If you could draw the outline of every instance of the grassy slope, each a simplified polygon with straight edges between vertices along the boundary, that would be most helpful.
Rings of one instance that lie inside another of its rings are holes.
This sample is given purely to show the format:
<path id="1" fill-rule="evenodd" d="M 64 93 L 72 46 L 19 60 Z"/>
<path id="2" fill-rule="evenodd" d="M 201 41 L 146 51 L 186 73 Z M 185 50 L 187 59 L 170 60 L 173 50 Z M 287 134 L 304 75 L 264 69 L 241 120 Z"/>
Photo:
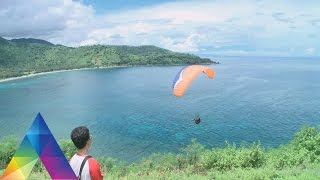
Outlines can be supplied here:
<path id="1" fill-rule="evenodd" d="M 227 180 L 235 180 L 239 179 L 252 180 L 276 179 L 281 180 L 320 180 L 320 164 L 310 164 L 304 167 L 301 166 L 297 167 L 287 168 L 280 170 L 275 169 L 266 167 L 256 169 L 252 168 L 246 169 L 237 169 L 230 171 L 225 172 L 215 171 L 210 171 L 205 174 L 197 174 L 190 171 L 174 171 L 163 173 L 156 171 L 152 171 L 147 174 L 149 175 L 136 173 L 135 172 L 129 173 L 124 176 L 120 177 L 117 173 L 107 173 L 107 176 L 103 179 L 118 179 L 147 180 L 151 179 L 155 180 L 170 179 L 174 179 L 181 180 L 179 179 L 202 180 L 212 179 Z M 29 180 L 50 179 L 49 175 L 45 172 L 42 173 L 34 172 L 29 176 Z M 0 174 L 4 173 L 0 169 Z"/>
<path id="2" fill-rule="evenodd" d="M 296 134 L 294 139 L 290 143 L 274 149 L 265 150 L 258 142 L 248 146 L 237 146 L 228 144 L 223 148 L 206 149 L 200 144 L 193 140 L 191 144 L 185 147 L 180 154 L 154 154 L 134 164 L 128 164 L 108 158 L 98 158 L 102 169 L 108 169 L 106 179 L 223 179 L 250 179 L 258 180 L 267 179 L 288 179 L 315 180 L 320 179 L 320 129 L 316 128 L 304 128 Z M 16 148 L 16 142 L 8 138 L 0 141 L 0 168 L 4 168 L 10 160 L 10 155 L 12 156 Z M 58 142 L 68 160 L 77 151 L 70 140 L 63 140 Z M 30 179 L 50 179 L 46 171 L 39 161 L 31 174 Z"/>
<path id="3" fill-rule="evenodd" d="M 254 168 L 246 169 L 237 169 L 230 171 L 225 172 L 215 171 L 210 171 L 205 174 L 196 174 L 189 171 L 174 171 L 166 173 L 160 173 L 156 171 L 149 172 L 149 175 L 140 175 L 137 173 L 131 173 L 119 179 L 134 179 L 138 180 L 143 179 L 147 180 L 152 179 L 177 179 L 204 180 L 208 179 L 229 180 L 235 180 L 239 179 L 252 180 L 276 179 L 295 180 L 295 179 L 300 180 L 320 180 L 320 164 L 311 164 L 306 167 L 296 167 L 281 169 L 283 170 L 270 169 L 267 167 L 255 169 Z M 109 174 L 105 179 L 118 179 L 119 177 L 115 174 Z"/>

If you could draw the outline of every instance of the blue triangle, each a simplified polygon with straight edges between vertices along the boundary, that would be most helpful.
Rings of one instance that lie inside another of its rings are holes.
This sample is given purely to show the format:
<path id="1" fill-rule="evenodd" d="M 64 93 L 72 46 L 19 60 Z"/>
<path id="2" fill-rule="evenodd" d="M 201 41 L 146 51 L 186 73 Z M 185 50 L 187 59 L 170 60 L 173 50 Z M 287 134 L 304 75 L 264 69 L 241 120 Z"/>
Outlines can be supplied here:
<path id="1" fill-rule="evenodd" d="M 30 134 L 36 134 L 40 135 L 41 134 L 51 134 L 51 133 L 48 127 L 40 113 L 38 113 L 32 125 L 27 133 L 27 135 Z"/>
<path id="2" fill-rule="evenodd" d="M 51 134 L 49 135 L 43 135 L 39 134 L 41 135 L 33 134 L 30 134 L 26 135 L 29 141 L 34 148 L 37 153 L 40 156 L 41 155 L 44 148 L 48 143 L 48 138 L 49 140 L 52 135 Z"/>
<path id="3" fill-rule="evenodd" d="M 46 137 L 46 142 L 42 148 L 41 154 L 38 156 L 43 157 L 43 156 L 46 157 L 64 157 L 64 155 L 56 141 L 54 137 L 53 136 L 50 136 Z"/>

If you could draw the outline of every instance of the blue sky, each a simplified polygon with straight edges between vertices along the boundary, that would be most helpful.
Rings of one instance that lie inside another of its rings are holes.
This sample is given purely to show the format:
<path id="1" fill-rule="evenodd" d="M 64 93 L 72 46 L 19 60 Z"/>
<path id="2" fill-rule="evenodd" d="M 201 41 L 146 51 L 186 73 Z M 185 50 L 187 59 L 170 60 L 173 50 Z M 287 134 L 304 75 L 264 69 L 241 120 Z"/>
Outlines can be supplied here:
<path id="1" fill-rule="evenodd" d="M 109 13 L 114 11 L 127 10 L 144 7 L 149 6 L 151 6 L 165 3 L 170 2 L 176 2 L 173 0 L 82 0 L 80 2 L 86 5 L 92 5 L 95 10 L 97 14 L 102 14 Z M 180 0 L 181 3 L 182 0 Z"/>
<path id="2" fill-rule="evenodd" d="M 146 0 L 119 0 L 115 1 L 111 0 L 100 1 L 96 0 L 31 0 L 27 1 L 19 0 L 1 0 L 0 5 L 0 36 L 9 38 L 30 37 L 44 39 L 54 43 L 70 46 L 78 46 L 98 44 L 124 45 L 154 45 L 174 51 L 201 54 L 207 54 L 227 56 L 320 56 L 320 37 L 319 33 L 320 25 L 320 1 L 312 0 L 308 1 L 288 0 L 279 1 L 267 0 L 179 0 L 174 1 Z"/>

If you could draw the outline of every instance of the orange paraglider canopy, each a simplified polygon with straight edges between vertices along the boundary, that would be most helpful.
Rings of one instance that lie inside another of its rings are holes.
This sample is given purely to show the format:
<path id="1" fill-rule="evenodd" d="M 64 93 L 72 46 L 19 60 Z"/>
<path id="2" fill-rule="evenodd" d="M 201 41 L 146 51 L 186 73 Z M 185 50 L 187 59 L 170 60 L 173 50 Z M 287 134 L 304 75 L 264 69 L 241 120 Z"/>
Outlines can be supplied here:
<path id="1" fill-rule="evenodd" d="M 213 79 L 215 75 L 215 74 L 214 70 L 208 67 L 200 65 L 192 65 L 183 68 L 178 72 L 173 82 L 173 87 L 174 95 L 177 97 L 182 97 L 194 79 L 198 77 L 201 73 L 205 73 L 206 74 L 208 78 Z"/>

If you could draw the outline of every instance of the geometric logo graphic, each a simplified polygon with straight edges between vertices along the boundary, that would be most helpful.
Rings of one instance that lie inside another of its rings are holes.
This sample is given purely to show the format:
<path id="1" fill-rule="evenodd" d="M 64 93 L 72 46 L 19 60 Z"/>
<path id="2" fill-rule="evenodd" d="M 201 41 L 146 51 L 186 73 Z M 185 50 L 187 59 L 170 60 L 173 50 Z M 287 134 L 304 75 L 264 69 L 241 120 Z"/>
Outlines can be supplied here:
<path id="1" fill-rule="evenodd" d="M 40 113 L 38 113 L 31 127 L 25 136 L 22 142 L 17 150 L 14 155 L 3 174 L 0 178 L 2 180 L 22 180 L 27 179 L 29 175 L 36 163 L 39 158 L 45 167 L 52 179 L 69 179 L 77 179 L 77 178 L 64 155 L 57 143 Z"/>

